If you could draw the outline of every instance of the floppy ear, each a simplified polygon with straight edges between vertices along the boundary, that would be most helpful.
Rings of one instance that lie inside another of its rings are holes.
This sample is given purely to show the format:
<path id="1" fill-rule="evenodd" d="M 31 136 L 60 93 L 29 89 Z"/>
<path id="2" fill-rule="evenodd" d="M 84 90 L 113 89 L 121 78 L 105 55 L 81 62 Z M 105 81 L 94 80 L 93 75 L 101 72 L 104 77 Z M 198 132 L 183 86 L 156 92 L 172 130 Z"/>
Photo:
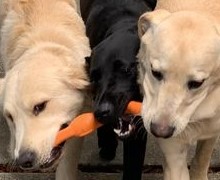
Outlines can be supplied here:
<path id="1" fill-rule="evenodd" d="M 9 8 L 20 14 L 21 12 L 21 14 L 26 13 L 26 10 L 27 12 L 30 8 L 31 4 L 33 4 L 33 0 L 9 0 Z"/>
<path id="2" fill-rule="evenodd" d="M 86 71 L 86 63 L 81 63 L 83 64 L 76 64 L 74 68 L 70 68 L 68 71 L 67 78 L 66 77 L 66 82 L 72 87 L 76 89 L 80 89 L 79 90 L 87 88 L 88 85 L 89 87 L 89 80 L 88 75 Z"/>
<path id="3" fill-rule="evenodd" d="M 37 2 L 33 2 L 36 0 L 9 0 L 9 7 L 14 10 L 18 13 L 24 13 L 26 14 L 31 11 L 31 10 L 34 6 L 33 4 Z M 66 2 L 72 6 L 76 9 L 77 9 L 77 6 L 76 1 L 70 0 L 58 0 L 61 1 Z"/>
<path id="4" fill-rule="evenodd" d="M 141 37 L 148 31 L 150 27 L 153 27 L 157 25 L 171 14 L 171 13 L 166 10 L 160 9 L 156 10 L 153 10 L 155 11 L 145 13 L 139 18 L 138 25 L 138 31 L 139 37 Z"/>

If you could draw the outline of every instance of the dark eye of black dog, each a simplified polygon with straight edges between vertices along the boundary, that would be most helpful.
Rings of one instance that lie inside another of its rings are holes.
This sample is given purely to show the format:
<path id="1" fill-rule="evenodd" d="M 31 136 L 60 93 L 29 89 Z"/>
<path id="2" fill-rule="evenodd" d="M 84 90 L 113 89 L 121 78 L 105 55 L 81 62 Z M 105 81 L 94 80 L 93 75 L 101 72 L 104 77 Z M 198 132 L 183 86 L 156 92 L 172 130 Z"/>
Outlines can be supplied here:
<path id="1" fill-rule="evenodd" d="M 164 78 L 162 73 L 158 71 L 152 70 L 152 75 L 159 81 L 163 80 L 163 78 Z"/>
<path id="2" fill-rule="evenodd" d="M 39 113 L 43 112 L 45 109 L 48 101 L 44 101 L 44 102 L 38 104 L 34 106 L 33 113 L 35 116 L 39 115 Z"/>
<path id="3" fill-rule="evenodd" d="M 193 80 L 189 81 L 187 85 L 189 90 L 194 89 L 199 89 L 197 88 L 201 87 L 205 80 L 199 81 L 198 81 Z"/>
<path id="4" fill-rule="evenodd" d="M 121 72 L 127 75 L 131 74 L 133 72 L 134 68 L 132 67 L 122 67 L 120 70 Z"/>
<path id="5" fill-rule="evenodd" d="M 134 74 L 136 73 L 136 63 L 132 63 L 128 65 L 124 64 L 121 60 L 116 60 L 114 64 L 114 70 L 117 72 L 121 72 L 125 74 L 125 75 Z"/>

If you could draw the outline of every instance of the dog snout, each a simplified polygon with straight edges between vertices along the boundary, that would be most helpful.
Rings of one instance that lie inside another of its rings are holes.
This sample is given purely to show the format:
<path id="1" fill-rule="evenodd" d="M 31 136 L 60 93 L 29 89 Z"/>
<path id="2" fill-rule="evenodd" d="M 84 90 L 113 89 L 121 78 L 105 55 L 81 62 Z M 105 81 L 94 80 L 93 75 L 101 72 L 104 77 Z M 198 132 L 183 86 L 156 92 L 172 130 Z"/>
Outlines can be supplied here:
<path id="1" fill-rule="evenodd" d="M 34 151 L 26 150 L 22 150 L 20 154 L 16 161 L 17 164 L 23 169 L 29 169 L 33 168 L 36 158 L 36 153 Z"/>
<path id="2" fill-rule="evenodd" d="M 97 106 L 94 112 L 94 114 L 98 121 L 105 124 L 108 123 L 110 123 L 114 121 L 114 108 L 113 104 L 106 102 L 105 103 L 101 103 L 101 104 Z"/>
<path id="3" fill-rule="evenodd" d="M 150 128 L 151 133 L 156 137 L 164 138 L 168 138 L 172 136 L 175 130 L 175 127 L 171 126 L 158 123 L 151 123 Z"/>

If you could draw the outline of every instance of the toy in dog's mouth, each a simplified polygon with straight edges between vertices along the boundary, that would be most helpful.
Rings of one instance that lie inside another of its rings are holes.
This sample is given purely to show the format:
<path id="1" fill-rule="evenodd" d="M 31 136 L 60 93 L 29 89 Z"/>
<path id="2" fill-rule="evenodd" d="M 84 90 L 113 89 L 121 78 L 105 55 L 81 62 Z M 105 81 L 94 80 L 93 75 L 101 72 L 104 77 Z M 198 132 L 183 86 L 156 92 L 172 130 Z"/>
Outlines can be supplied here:
<path id="1" fill-rule="evenodd" d="M 81 137 L 85 136 L 89 134 L 101 126 L 102 126 L 102 124 L 95 120 L 94 115 L 93 113 L 84 113 L 75 118 L 69 125 L 67 124 L 63 124 L 60 129 L 56 138 L 54 147 L 51 152 L 49 158 L 39 167 L 43 170 L 46 170 L 55 166 L 59 161 L 59 160 L 63 153 L 62 152 L 63 147 L 65 143 L 65 141 L 72 137 Z M 140 113 L 141 106 L 141 102 L 130 102 L 127 108 L 126 113 L 120 120 L 119 126 L 118 128 L 120 129 L 115 129 L 115 132 L 118 134 L 119 138 L 123 139 L 125 138 L 135 131 L 136 127 L 135 125 L 136 121 L 135 115 Z"/>
<path id="2" fill-rule="evenodd" d="M 63 147 L 65 143 L 65 141 L 55 147 L 51 150 L 50 157 L 46 160 L 44 164 L 40 166 L 40 169 L 48 169 L 52 168 L 57 165 L 57 164 L 63 153 Z M 68 128 L 68 124 L 66 123 L 62 125 L 61 124 L 60 131 L 66 128 L 67 126 Z"/>
<path id="3" fill-rule="evenodd" d="M 75 118 L 69 125 L 69 126 L 65 128 L 58 132 L 55 142 L 55 147 L 62 143 L 68 139 L 75 136 L 76 137 L 80 137 L 85 136 L 89 134 L 101 126 L 102 126 L 102 124 L 95 120 L 94 115 L 93 113 L 84 113 Z M 131 101 L 128 105 L 125 113 L 137 115 L 140 114 L 141 106 L 142 104 L 139 102 Z M 129 118 L 124 118 L 128 120 L 124 120 L 123 119 L 122 124 L 128 124 L 124 126 L 119 129 L 122 129 L 122 136 L 124 136 L 128 135 L 131 130 L 132 133 L 132 122 L 130 125 L 131 119 Z M 128 134 L 127 132 L 128 130 Z"/>

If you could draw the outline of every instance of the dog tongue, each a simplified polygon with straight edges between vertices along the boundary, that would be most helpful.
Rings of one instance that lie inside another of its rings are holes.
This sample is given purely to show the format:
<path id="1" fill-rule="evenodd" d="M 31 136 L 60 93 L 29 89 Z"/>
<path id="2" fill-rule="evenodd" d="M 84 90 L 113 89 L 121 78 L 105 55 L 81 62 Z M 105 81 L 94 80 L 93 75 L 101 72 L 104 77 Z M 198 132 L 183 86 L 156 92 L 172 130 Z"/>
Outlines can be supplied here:
<path id="1" fill-rule="evenodd" d="M 95 120 L 93 113 L 85 113 L 80 115 L 73 120 L 68 127 L 59 131 L 55 141 L 55 146 L 57 146 L 61 143 L 72 137 L 82 137 L 87 135 L 94 131 L 98 128 L 102 126 L 102 124 Z M 132 101 L 128 104 L 126 112 L 128 113 L 135 114 L 140 114 L 141 107 L 141 103 L 140 102 L 136 102 Z"/>

